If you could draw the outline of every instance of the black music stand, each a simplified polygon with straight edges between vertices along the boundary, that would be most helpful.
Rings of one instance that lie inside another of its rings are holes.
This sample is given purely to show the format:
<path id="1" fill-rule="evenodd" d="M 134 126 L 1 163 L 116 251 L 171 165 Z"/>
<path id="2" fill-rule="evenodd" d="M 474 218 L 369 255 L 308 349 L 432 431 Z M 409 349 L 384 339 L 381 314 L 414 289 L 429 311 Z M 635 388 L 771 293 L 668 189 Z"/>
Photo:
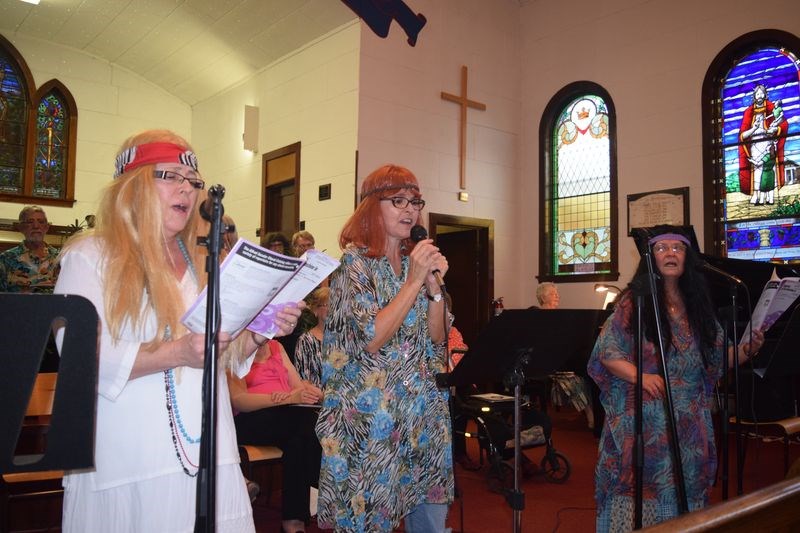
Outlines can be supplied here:
<path id="1" fill-rule="evenodd" d="M 775 348 L 771 354 L 762 372 L 756 371 L 759 376 L 774 375 L 784 376 L 800 374 L 800 356 L 798 356 L 798 347 L 800 347 L 800 305 L 795 304 L 795 308 L 791 315 Z"/>
<path id="2" fill-rule="evenodd" d="M 574 359 L 586 359 L 585 355 L 592 350 L 601 326 L 612 312 L 598 309 L 548 309 L 508 309 L 490 321 L 485 329 L 481 331 L 449 378 L 452 385 L 480 384 L 501 381 L 513 366 L 518 350 L 533 349 L 533 358 L 524 370 L 527 378 L 546 376 L 558 370 L 562 370 L 565 362 Z"/>
<path id="3" fill-rule="evenodd" d="M 797 409 L 794 401 L 795 395 L 794 377 L 800 373 L 800 357 L 798 357 L 798 346 L 800 346 L 800 306 L 796 306 L 787 321 L 780 337 L 762 347 L 761 354 L 755 357 L 752 372 L 745 368 L 738 395 L 742 408 L 742 420 L 755 423 L 776 421 L 797 416 Z"/>
<path id="4" fill-rule="evenodd" d="M 520 390 L 525 378 L 545 376 L 561 368 L 564 362 L 583 353 L 591 351 L 601 326 L 610 313 L 604 310 L 529 309 L 525 310 L 506 310 L 500 315 L 493 318 L 477 338 L 453 372 L 436 381 L 442 386 L 461 386 L 502 381 L 514 387 L 514 430 L 515 448 L 514 471 L 514 488 L 505 496 L 514 513 L 513 531 L 518 532 L 521 528 L 521 512 L 524 507 L 524 494 L 520 489 Z"/>
<path id="5" fill-rule="evenodd" d="M 94 439 L 97 386 L 97 314 L 92 302 L 78 295 L 12 294 L 0 294 L 0 305 L 6 317 L 13 317 L 13 324 L 9 321 L 0 327 L 0 368 L 0 401 L 4 407 L 0 411 L 0 473 L 30 472 L 86 468 L 94 466 Z M 15 450 L 39 368 L 52 327 L 62 324 L 66 325 L 46 449 L 43 454 L 15 456 Z"/>

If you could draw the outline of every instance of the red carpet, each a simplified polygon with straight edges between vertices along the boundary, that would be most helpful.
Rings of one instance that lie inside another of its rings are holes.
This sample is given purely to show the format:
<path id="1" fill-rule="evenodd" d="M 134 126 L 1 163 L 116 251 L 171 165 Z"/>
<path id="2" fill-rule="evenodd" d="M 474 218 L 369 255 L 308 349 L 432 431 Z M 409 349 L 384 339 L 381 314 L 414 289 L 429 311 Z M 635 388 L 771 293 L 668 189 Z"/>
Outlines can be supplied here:
<path id="1" fill-rule="evenodd" d="M 554 447 L 569 459 L 572 469 L 569 479 L 563 484 L 548 483 L 541 475 L 522 481 L 525 504 L 521 517 L 523 532 L 535 532 L 588 533 L 594 530 L 595 511 L 593 495 L 594 487 L 593 477 L 598 441 L 587 428 L 583 415 L 564 408 L 561 412 L 551 411 Z M 513 513 L 503 497 L 489 490 L 488 479 L 489 466 L 485 464 L 481 471 L 469 472 L 457 467 L 457 484 L 463 495 L 451 507 L 448 524 L 454 532 L 481 533 L 513 531 Z M 751 438 L 748 443 L 743 482 L 745 494 L 783 479 L 783 444 L 779 441 L 765 442 Z M 255 512 L 257 531 L 271 533 L 279 530 L 280 508 L 280 492 L 276 490 L 268 507 L 256 507 Z M 736 449 L 733 437 L 730 438 L 729 498 L 736 496 Z M 537 447 L 524 452 L 538 465 L 546 448 Z M 722 501 L 721 481 L 714 489 L 713 502 Z M 790 464 L 800 456 L 795 442 L 790 449 Z M 474 440 L 469 440 L 470 457 L 477 459 L 477 446 Z M 307 531 L 319 531 L 313 524 Z M 461 523 L 461 512 L 463 512 L 463 530 Z"/>

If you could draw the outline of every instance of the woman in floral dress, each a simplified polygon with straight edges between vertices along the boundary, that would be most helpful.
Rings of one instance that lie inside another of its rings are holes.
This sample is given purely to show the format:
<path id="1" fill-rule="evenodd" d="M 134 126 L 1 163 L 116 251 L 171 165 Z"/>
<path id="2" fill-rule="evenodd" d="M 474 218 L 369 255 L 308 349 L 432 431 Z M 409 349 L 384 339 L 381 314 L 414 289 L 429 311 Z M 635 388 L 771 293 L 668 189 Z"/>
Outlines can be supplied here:
<path id="1" fill-rule="evenodd" d="M 445 370 L 445 306 L 433 270 L 445 275 L 448 263 L 429 238 L 414 244 L 409 238 L 412 226 L 418 223 L 424 205 L 415 176 L 405 168 L 387 164 L 369 175 L 362 186 L 361 202 L 339 237 L 344 252 L 341 266 L 331 278 L 329 312 L 325 327 L 322 373 L 324 399 L 316 431 L 324 451 L 321 464 L 318 521 L 321 527 L 344 531 L 391 531 L 404 518 L 406 531 L 444 531 L 447 508 L 453 497 L 451 437 L 446 391 L 437 389 L 434 375 Z"/>

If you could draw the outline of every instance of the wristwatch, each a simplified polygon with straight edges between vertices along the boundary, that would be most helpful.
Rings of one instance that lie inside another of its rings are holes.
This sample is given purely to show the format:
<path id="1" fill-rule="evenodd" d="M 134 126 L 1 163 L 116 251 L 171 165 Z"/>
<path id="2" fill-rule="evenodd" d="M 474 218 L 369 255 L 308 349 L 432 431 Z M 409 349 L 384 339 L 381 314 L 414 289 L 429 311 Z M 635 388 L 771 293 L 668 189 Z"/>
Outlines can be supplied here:
<path id="1" fill-rule="evenodd" d="M 431 301 L 436 302 L 441 302 L 443 298 L 442 293 L 438 293 L 433 295 L 427 294 L 427 298 Z"/>

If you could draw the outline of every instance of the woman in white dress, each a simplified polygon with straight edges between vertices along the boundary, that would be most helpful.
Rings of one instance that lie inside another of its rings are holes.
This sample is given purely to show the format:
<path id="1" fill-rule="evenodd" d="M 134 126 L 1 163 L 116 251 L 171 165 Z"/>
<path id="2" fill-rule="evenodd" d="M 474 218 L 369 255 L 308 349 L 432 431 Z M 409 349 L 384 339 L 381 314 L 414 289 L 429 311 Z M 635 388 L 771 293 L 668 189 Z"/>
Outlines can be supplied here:
<path id="1" fill-rule="evenodd" d="M 54 292 L 84 295 L 95 305 L 100 321 L 98 393 L 94 468 L 66 473 L 62 527 L 65 532 L 164 532 L 193 531 L 201 426 L 204 335 L 189 332 L 180 323 L 180 318 L 205 284 L 203 255 L 196 243 L 197 198 L 205 185 L 198 172 L 197 159 L 186 141 L 170 131 L 152 130 L 128 138 L 117 157 L 115 179 L 103 193 L 95 230 L 68 242 L 61 256 L 62 270 Z M 240 468 L 227 384 L 221 367 L 218 383 L 218 414 L 216 531 L 254 531 L 250 502 Z M 228 333 L 219 334 L 219 348 L 229 360 L 243 361 L 268 339 L 246 332 L 234 341 Z M 282 335 L 292 331 L 300 312 L 296 307 L 279 313 Z M 246 373 L 246 363 L 237 371 Z"/>

